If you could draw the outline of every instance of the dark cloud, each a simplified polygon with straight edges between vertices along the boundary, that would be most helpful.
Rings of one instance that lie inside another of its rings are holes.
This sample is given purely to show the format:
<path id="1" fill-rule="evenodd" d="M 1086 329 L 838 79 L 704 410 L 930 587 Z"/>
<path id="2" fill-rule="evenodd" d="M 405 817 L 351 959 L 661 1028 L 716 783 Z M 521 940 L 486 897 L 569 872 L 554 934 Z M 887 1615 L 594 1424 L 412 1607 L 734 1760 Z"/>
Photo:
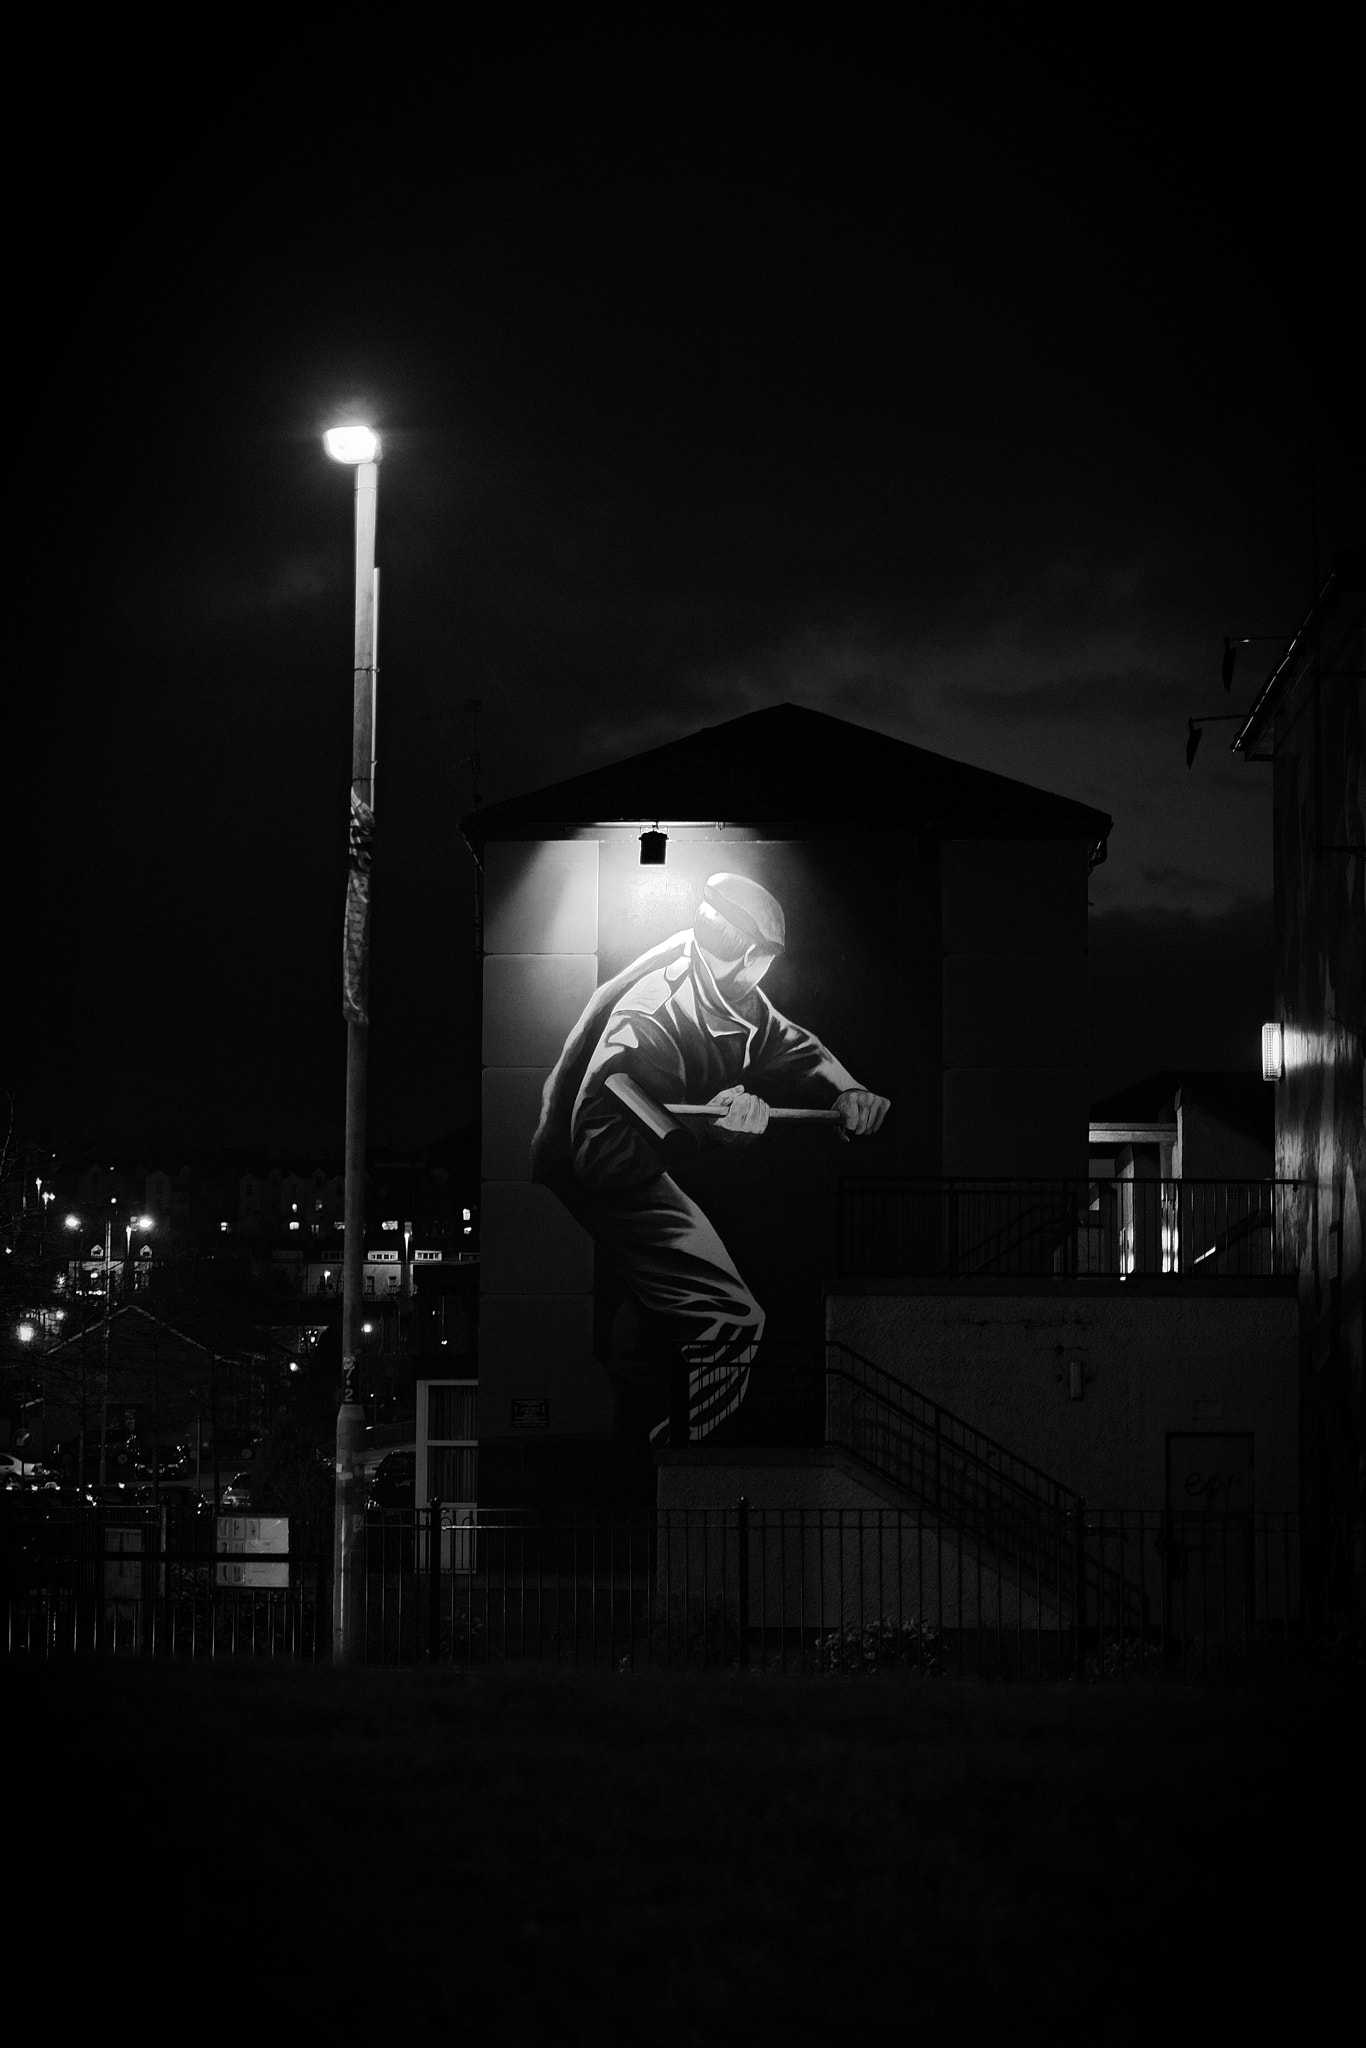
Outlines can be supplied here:
<path id="1" fill-rule="evenodd" d="M 1091 1086 L 1093 1101 L 1151 1073 L 1169 1069 L 1259 1071 L 1261 1024 L 1272 1012 L 1272 922 L 1269 902 L 1245 901 L 1220 916 L 1171 911 L 1161 915 L 1118 912 L 1092 918 L 1090 936 Z"/>

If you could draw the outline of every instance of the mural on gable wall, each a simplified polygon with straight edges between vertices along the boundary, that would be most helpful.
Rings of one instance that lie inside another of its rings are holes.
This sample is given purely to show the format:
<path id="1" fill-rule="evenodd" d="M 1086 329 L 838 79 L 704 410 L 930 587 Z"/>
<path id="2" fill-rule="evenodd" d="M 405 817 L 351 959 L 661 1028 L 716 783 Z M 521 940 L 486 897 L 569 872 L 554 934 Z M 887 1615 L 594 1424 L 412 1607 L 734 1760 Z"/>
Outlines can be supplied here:
<path id="1" fill-rule="evenodd" d="M 721 872 L 708 876 L 690 926 L 670 933 L 605 981 L 581 1013 L 546 1084 L 532 1151 L 532 1178 L 550 1187 L 594 1240 L 609 1308 L 624 1308 L 606 1339 L 620 1408 L 635 1390 L 635 1421 L 658 1430 L 667 1394 L 659 1366 L 680 1351 L 688 1367 L 690 1437 L 701 1440 L 740 1407 L 765 1326 L 766 1308 L 742 1274 L 774 1211 L 759 1179 L 739 1220 L 749 1243 L 738 1240 L 734 1199 L 725 1242 L 713 1219 L 718 1203 L 707 1193 L 746 1179 L 746 1154 L 813 1123 L 844 1142 L 872 1136 L 883 1125 L 890 1101 L 851 1072 L 814 1031 L 780 1013 L 761 985 L 787 949 L 784 909 L 774 892 L 748 874 Z M 782 1162 L 787 1176 L 800 1172 L 799 1155 Z"/>

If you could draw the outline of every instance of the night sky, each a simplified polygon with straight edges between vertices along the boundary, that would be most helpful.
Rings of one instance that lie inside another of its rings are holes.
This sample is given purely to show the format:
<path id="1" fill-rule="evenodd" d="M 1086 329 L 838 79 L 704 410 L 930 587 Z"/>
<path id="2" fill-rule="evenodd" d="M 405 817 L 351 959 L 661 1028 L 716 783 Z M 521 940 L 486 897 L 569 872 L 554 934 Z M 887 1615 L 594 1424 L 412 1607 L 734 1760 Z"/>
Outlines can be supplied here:
<path id="1" fill-rule="evenodd" d="M 1317 391 L 1320 559 L 1360 540 L 1362 176 L 1347 122 L 1266 77 L 1101 77 L 1021 90 L 1010 73 L 834 49 L 800 74 L 734 60 L 728 88 L 646 51 L 609 73 L 585 56 L 538 76 L 436 53 L 365 73 L 374 115 L 340 105 L 325 74 L 280 71 L 204 100 L 192 57 L 126 43 L 75 83 L 62 114 L 63 178 L 34 169 L 17 242 L 25 371 L 15 396 L 23 547 L 8 783 L 15 832 L 5 1074 L 19 1132 L 67 1148 L 107 1141 L 174 1168 L 197 1147 L 340 1152 L 344 1061 L 340 965 L 350 733 L 351 475 L 323 457 L 321 429 L 361 413 L 380 428 L 381 666 L 371 1053 L 371 1135 L 386 1146 L 426 1145 L 478 1110 L 472 865 L 456 822 L 471 803 L 467 701 L 482 701 L 483 799 L 493 801 L 775 701 L 804 703 L 1099 806 L 1116 818 L 1108 863 L 1093 876 L 1093 1093 L 1162 1067 L 1251 1065 L 1272 979 L 1270 772 L 1228 756 L 1232 726 L 1212 726 L 1188 774 L 1186 716 L 1245 706 L 1277 650 L 1243 649 L 1231 701 L 1218 681 L 1224 634 L 1290 634 L 1311 595 L 1308 416 Z"/>

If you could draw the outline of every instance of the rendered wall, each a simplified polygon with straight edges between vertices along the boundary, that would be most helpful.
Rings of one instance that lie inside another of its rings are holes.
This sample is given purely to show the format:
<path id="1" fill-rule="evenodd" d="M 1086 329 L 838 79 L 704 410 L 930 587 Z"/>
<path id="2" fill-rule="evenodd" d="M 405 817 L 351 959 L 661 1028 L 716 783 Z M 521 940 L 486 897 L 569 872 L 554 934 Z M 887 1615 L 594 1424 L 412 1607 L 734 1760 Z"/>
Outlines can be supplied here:
<path id="1" fill-rule="evenodd" d="M 607 1377 L 593 1356 L 592 1246 L 550 1191 L 530 1181 L 530 1147 L 544 1081 L 597 979 L 599 845 L 588 840 L 495 844 L 486 849 L 483 1020 L 480 1384 L 480 1443 L 540 1435 L 543 1425 L 559 1434 L 603 1431 L 612 1417 Z"/>
<path id="2" fill-rule="evenodd" d="M 1086 1177 L 1089 1082 L 1087 1035 L 1087 850 L 1083 842 L 948 841 L 943 848 L 943 1173 L 952 1176 Z"/>
<path id="3" fill-rule="evenodd" d="M 1366 697 L 1366 606 L 1359 591 L 1344 593 L 1322 620 L 1321 679 L 1316 685 L 1308 654 L 1275 716 L 1273 773 L 1277 1016 L 1284 1025 L 1285 1075 L 1276 1088 L 1276 1173 L 1301 1183 L 1298 1219 L 1305 1371 L 1306 1472 L 1317 1503 L 1360 1513 L 1366 1481 L 1366 1366 L 1363 1349 L 1363 1213 L 1366 1209 L 1366 890 L 1366 784 L 1363 780 L 1363 709 Z"/>
<path id="4" fill-rule="evenodd" d="M 1255 1508 L 1285 1510 L 1298 1506 L 1298 1317 L 1293 1293 L 1174 1290 L 1162 1295 L 1097 1284 L 1065 1292 L 833 1294 L 826 1305 L 828 1334 L 1099 1506 L 1160 1509 L 1167 1505 L 1167 1437 L 1254 1435 Z M 1075 1357 L 1083 1370 L 1082 1399 L 1071 1399 L 1069 1366 Z"/>
<path id="5" fill-rule="evenodd" d="M 498 1444 L 518 1447 L 509 1475 L 554 1441 L 629 1434 L 641 1444 L 668 1409 L 667 1364 L 682 1343 L 733 1347 L 732 1386 L 738 1388 L 747 1336 L 762 1327 L 766 1350 L 821 1342 L 824 1292 L 834 1280 L 840 1181 L 850 1177 L 1085 1174 L 1087 1134 L 1085 846 L 996 841 L 935 844 L 911 831 L 873 826 L 863 833 L 769 839 L 733 827 L 671 827 L 664 866 L 641 867 L 635 830 L 593 827 L 573 836 L 489 843 L 485 863 L 480 1431 L 491 1498 L 513 1498 L 499 1482 Z M 631 1217 L 583 1163 L 581 1107 L 594 1085 L 587 1052 L 621 1041 L 618 1071 L 632 1073 L 651 1018 L 677 993 L 695 1006 L 667 1029 L 712 1078 L 690 1103 L 735 1083 L 807 1118 L 775 1123 L 750 1144 L 720 1144 L 703 1125 L 695 1150 L 668 1168 L 636 1165 L 624 1186 Z M 709 878 L 731 875 L 779 906 L 786 934 L 734 1021 L 696 964 L 693 929 Z M 880 1128 L 847 1142 L 808 1112 L 850 1091 L 848 1080 L 891 1105 Z M 542 1106 L 560 1150 L 531 1158 Z M 737 1064 L 747 1016 L 766 1019 Z M 668 954 L 667 986 L 659 987 L 658 949 Z M 779 1026 L 781 1058 L 764 1051 Z"/>

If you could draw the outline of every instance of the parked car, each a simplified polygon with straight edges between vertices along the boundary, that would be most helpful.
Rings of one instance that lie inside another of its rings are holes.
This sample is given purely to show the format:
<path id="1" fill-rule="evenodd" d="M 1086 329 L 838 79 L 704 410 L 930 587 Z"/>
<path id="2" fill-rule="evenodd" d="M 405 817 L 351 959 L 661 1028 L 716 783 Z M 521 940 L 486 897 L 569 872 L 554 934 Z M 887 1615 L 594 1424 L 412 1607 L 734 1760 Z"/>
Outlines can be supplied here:
<path id="1" fill-rule="evenodd" d="M 253 1475 L 250 1470 L 237 1471 L 223 1487 L 220 1497 L 220 1506 L 226 1510 L 248 1510 L 252 1504 Z"/>
<path id="2" fill-rule="evenodd" d="M 51 1476 L 43 1465 L 37 1461 L 24 1459 L 18 1452 L 6 1450 L 0 1452 L 0 1485 L 40 1484 Z"/>
<path id="3" fill-rule="evenodd" d="M 384 1456 L 370 1478 L 365 1505 L 368 1510 L 386 1511 L 412 1508 L 415 1501 L 416 1479 L 416 1451 L 395 1451 Z"/>

